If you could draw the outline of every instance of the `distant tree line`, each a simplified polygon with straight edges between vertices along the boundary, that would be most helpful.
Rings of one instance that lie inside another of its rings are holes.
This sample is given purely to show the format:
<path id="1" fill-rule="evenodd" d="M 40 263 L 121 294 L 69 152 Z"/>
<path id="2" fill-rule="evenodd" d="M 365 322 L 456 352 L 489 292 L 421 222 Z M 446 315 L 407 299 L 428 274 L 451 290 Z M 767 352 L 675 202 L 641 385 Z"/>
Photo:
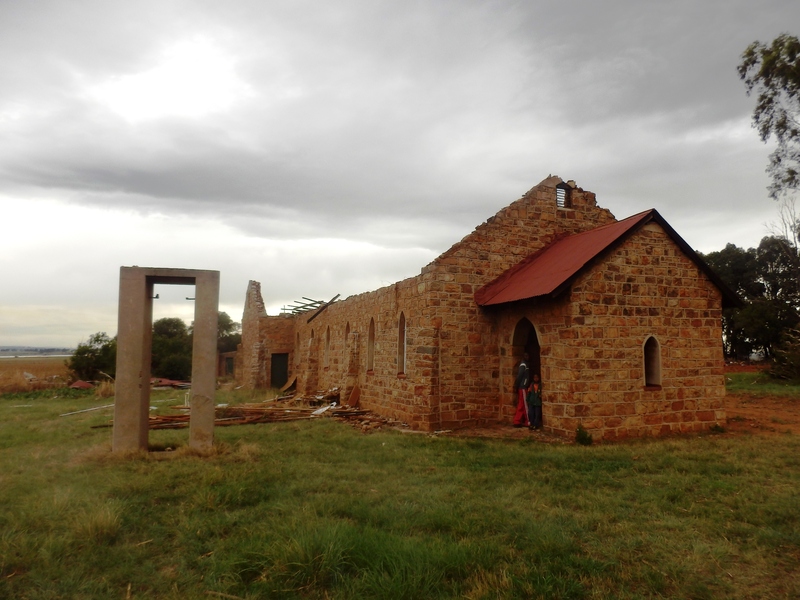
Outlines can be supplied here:
<path id="1" fill-rule="evenodd" d="M 188 327 L 181 318 L 162 318 L 153 322 L 151 376 L 177 380 L 188 380 L 191 376 L 191 369 L 193 334 L 192 327 Z M 74 353 L 65 363 L 76 378 L 86 380 L 95 380 L 115 377 L 116 363 L 117 339 L 109 337 L 104 331 L 90 335 L 87 341 L 79 344 Z M 235 351 L 241 340 L 241 323 L 234 322 L 226 312 L 219 312 L 217 346 L 220 352 Z"/>
<path id="2" fill-rule="evenodd" d="M 730 243 L 722 250 L 704 255 L 705 260 L 723 280 L 745 303 L 744 308 L 730 308 L 723 311 L 723 339 L 725 354 L 732 358 L 747 359 L 753 352 L 761 352 L 768 359 L 773 358 L 786 333 L 798 327 L 800 323 L 800 255 L 797 247 L 781 236 L 768 236 L 763 239 L 757 248 L 744 249 Z"/>

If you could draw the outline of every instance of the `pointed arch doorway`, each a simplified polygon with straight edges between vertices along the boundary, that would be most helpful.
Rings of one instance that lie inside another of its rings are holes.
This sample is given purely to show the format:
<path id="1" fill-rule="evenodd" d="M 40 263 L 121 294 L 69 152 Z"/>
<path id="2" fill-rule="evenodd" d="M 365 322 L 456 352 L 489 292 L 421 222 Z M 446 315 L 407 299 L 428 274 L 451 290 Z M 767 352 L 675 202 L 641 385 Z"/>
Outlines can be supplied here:
<path id="1" fill-rule="evenodd" d="M 517 322 L 515 327 L 512 339 L 512 356 L 517 365 L 522 359 L 525 352 L 529 355 L 529 365 L 531 376 L 536 373 L 541 374 L 541 367 L 540 346 L 537 334 L 533 325 L 528 319 L 524 317 Z"/>

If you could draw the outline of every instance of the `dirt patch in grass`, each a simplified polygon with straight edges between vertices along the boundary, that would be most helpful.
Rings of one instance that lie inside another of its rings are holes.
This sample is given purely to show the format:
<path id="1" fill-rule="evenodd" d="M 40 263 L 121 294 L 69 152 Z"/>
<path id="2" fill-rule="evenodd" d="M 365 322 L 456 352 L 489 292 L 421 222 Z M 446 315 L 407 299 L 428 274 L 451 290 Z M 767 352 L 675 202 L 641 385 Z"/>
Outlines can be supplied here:
<path id="1" fill-rule="evenodd" d="M 769 436 L 792 434 L 800 434 L 800 402 L 796 397 L 754 392 L 743 393 L 729 391 L 726 395 L 727 430 L 732 433 L 750 433 Z M 760 372 L 765 369 L 767 365 L 748 363 L 734 363 L 726 365 L 726 373 Z"/>
<path id="2" fill-rule="evenodd" d="M 770 395 L 746 394 L 739 394 L 729 393 L 726 397 L 727 431 L 742 433 L 746 432 L 764 435 L 783 435 L 787 433 L 800 434 L 800 404 L 795 398 Z"/>

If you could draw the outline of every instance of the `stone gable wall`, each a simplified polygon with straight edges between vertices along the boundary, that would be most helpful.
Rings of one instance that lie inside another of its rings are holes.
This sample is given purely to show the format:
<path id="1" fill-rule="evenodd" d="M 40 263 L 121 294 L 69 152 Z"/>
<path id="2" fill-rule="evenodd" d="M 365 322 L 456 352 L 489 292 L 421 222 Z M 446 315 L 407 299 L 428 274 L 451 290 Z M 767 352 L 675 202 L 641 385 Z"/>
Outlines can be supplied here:
<path id="1" fill-rule="evenodd" d="M 556 186 L 562 182 L 559 177 L 550 177 L 531 189 L 521 198 L 501 210 L 448 250 L 422 269 L 422 273 L 433 272 L 440 268 L 467 263 L 482 285 L 491 281 L 524 258 L 546 246 L 558 236 L 586 231 L 615 221 L 613 214 L 606 209 L 597 206 L 595 194 L 577 187 L 570 189 L 570 208 L 558 208 L 556 202 Z"/>
<path id="2" fill-rule="evenodd" d="M 535 326 L 540 341 L 544 398 L 544 429 L 571 437 L 580 424 L 597 438 L 616 439 L 707 430 L 715 423 L 724 421 L 724 385 L 721 319 L 721 293 L 657 224 L 650 222 L 578 279 L 568 296 L 549 304 L 529 303 L 503 315 L 500 323 L 510 347 L 509 336 L 519 319 L 526 318 Z M 661 387 L 645 387 L 644 344 L 653 335 L 661 346 Z M 508 376 L 504 385 L 510 389 L 512 378 Z M 513 368 L 513 361 L 507 361 L 506 370 Z"/>

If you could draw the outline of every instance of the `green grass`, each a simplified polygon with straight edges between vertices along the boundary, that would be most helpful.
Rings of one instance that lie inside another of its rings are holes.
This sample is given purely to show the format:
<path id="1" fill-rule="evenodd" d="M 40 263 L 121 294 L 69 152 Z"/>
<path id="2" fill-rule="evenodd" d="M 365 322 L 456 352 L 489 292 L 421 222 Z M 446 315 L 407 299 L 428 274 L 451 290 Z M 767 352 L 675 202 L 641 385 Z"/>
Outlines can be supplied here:
<path id="1" fill-rule="evenodd" d="M 798 597 L 800 589 L 800 438 L 791 435 L 772 437 L 715 435 L 590 446 L 541 444 L 531 441 L 438 437 L 384 431 L 367 435 L 329 419 L 216 429 L 215 453 L 204 458 L 187 451 L 187 430 L 151 431 L 151 446 L 177 450 L 123 458 L 110 455 L 110 429 L 91 429 L 108 422 L 110 409 L 59 417 L 63 413 L 109 403 L 85 394 L 0 397 L 0 599 L 193 598 L 275 598 L 733 598 Z M 159 392 L 150 402 L 158 407 L 184 401 L 181 392 Z"/>
<path id="2" fill-rule="evenodd" d="M 726 374 L 726 388 L 729 392 L 738 393 L 765 395 L 777 395 L 800 399 L 800 383 L 794 382 L 789 382 L 769 377 L 766 373 L 754 372 L 741 372 L 739 373 L 730 373 Z"/>

